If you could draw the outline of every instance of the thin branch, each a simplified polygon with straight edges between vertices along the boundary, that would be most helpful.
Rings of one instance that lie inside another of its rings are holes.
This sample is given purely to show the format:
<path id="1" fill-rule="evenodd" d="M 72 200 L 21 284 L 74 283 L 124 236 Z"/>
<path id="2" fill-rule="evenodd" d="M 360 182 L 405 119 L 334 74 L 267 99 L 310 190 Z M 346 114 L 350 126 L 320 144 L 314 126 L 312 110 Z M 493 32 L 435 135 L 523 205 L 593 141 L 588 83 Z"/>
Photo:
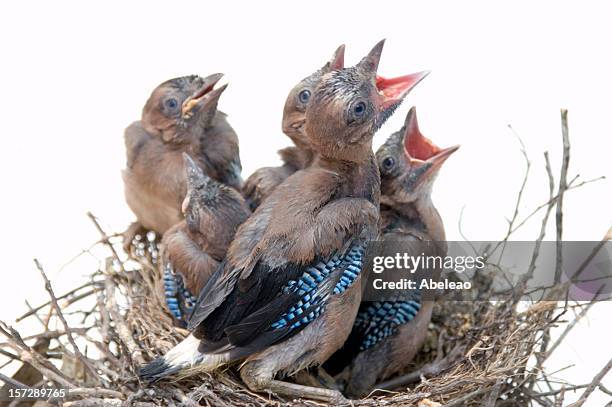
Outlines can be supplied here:
<path id="1" fill-rule="evenodd" d="M 590 254 L 583 262 L 572 276 L 571 281 L 575 283 L 582 273 L 594 258 L 608 241 L 612 240 L 612 227 L 611 227 L 607 232 L 603 238 L 594 248 Z"/>
<path id="2" fill-rule="evenodd" d="M 375 387 L 376 389 L 385 390 L 391 390 L 399 388 L 418 381 L 423 377 L 431 377 L 439 374 L 448 369 L 463 356 L 465 349 L 462 345 L 455 348 L 445 357 L 423 366 L 419 369 L 402 376 L 379 383 Z"/>
<path id="3" fill-rule="evenodd" d="M 19 381 L 4 375 L 4 374 L 0 373 L 0 380 L 12 387 L 23 389 L 30 389 L 30 386 L 27 385 Z"/>
<path id="4" fill-rule="evenodd" d="M 113 390 L 101 388 L 74 388 L 69 391 L 66 399 L 70 400 L 76 398 L 90 397 L 103 398 L 124 398 L 124 395 L 120 392 Z"/>
<path id="5" fill-rule="evenodd" d="M 9 352 L 0 349 L 0 355 L 2 355 L 9 358 L 9 359 L 14 360 L 22 361 L 18 356 Z M 3 366 L 0 367 L 4 367 L 4 364 Z"/>
<path id="6" fill-rule="evenodd" d="M 608 395 L 612 396 L 612 390 L 607 389 L 601 382 L 598 387 L 600 391 L 601 391 Z"/>
<path id="7" fill-rule="evenodd" d="M 99 284 L 99 282 L 90 281 L 78 287 L 73 289 L 67 293 L 58 297 L 57 296 L 57 300 L 61 300 L 73 295 L 78 291 L 82 289 L 90 286 Z M 15 321 L 18 322 L 34 314 L 42 309 L 47 306 L 51 305 L 51 301 L 47 302 L 34 308 L 33 308 L 16 319 Z"/>
<path id="8" fill-rule="evenodd" d="M 518 301 L 526 286 L 526 284 L 533 276 L 534 271 L 536 267 L 536 263 L 541 245 L 546 233 L 546 228 L 550 214 L 554 205 L 554 200 L 552 200 L 554 192 L 554 187 L 555 185 L 549 158 L 548 152 L 544 152 L 545 166 L 549 182 L 549 204 L 541 223 L 540 233 L 535 243 L 529 267 L 527 273 L 522 276 L 521 277 L 519 292 L 515 293 L 515 301 Z"/>
<path id="9" fill-rule="evenodd" d="M 594 300 L 585 305 L 581 310 L 579 314 L 575 316 L 574 320 L 569 324 L 567 325 L 565 329 L 562 333 L 553 344 L 546 352 L 546 354 L 542 356 L 544 360 L 548 359 L 552 353 L 556 350 L 569 333 L 584 317 L 590 309 L 596 302 L 594 298 Z M 604 287 L 602 286 L 599 291 Z M 598 293 L 596 297 L 600 294 Z"/>
<path id="10" fill-rule="evenodd" d="M 108 246 L 111 251 L 113 256 L 117 262 L 120 267 L 122 271 L 125 271 L 123 264 L 118 254 L 110 240 L 109 236 L 108 236 L 99 223 L 97 219 L 91 212 L 87 212 L 87 215 L 93 223 L 96 228 L 101 236 L 101 241 Z"/>
<path id="11" fill-rule="evenodd" d="M 478 253 L 476 249 L 471 242 L 464 233 L 463 228 L 463 218 L 465 207 L 464 205 L 460 211 L 460 215 L 458 221 L 458 227 L 460 235 L 468 244 L 472 249 L 474 253 Z"/>
<path id="12" fill-rule="evenodd" d="M 561 113 L 563 146 L 562 163 L 558 189 L 558 197 L 556 205 L 556 263 L 554 283 L 558 284 L 561 279 L 563 263 L 562 237 L 563 221 L 563 199 L 565 191 L 567 188 L 567 175 L 570 157 L 570 144 L 567 117 L 568 111 L 562 108 Z"/>
<path id="13" fill-rule="evenodd" d="M 121 407 L 125 405 L 124 400 L 116 398 L 88 398 L 80 400 L 63 403 L 63 407 Z M 155 407 L 158 405 L 151 402 L 134 402 L 129 404 L 130 406 L 137 407 Z"/>
<path id="14" fill-rule="evenodd" d="M 136 361 L 139 365 L 144 363 L 144 361 L 141 350 L 132 336 L 131 332 L 122 316 L 116 303 L 115 290 L 116 287 L 112 279 L 107 278 L 105 284 L 106 297 L 108 309 L 112 320 L 115 324 L 115 329 L 119 337 L 127 348 L 132 359 Z"/>
<path id="15" fill-rule="evenodd" d="M 508 222 L 508 229 L 506 235 L 502 241 L 503 247 L 499 257 L 499 261 L 501 261 L 505 248 L 507 242 L 512 233 L 513 227 L 518 217 L 519 213 L 520 206 L 529 176 L 530 171 L 531 167 L 531 162 L 527 153 L 526 148 L 522 139 L 514 130 L 511 125 L 508 125 L 509 129 L 511 130 L 518 140 L 520 144 L 520 150 L 523 156 L 525 163 L 525 169 L 523 178 L 517 197 L 515 204 L 514 212 L 512 218 Z M 493 249 L 496 250 L 497 246 Z"/>
<path id="16" fill-rule="evenodd" d="M 603 379 L 606 375 L 612 368 L 612 360 L 611 358 L 601 371 L 595 376 L 590 384 L 586 389 L 579 399 L 574 403 L 567 407 L 578 407 L 582 406 L 593 392 L 600 384 Z"/>
<path id="17" fill-rule="evenodd" d="M 503 383 L 503 380 L 499 379 L 493 388 L 491 389 L 491 393 L 489 394 L 484 402 L 484 407 L 495 407 L 497 401 L 501 391 L 501 387 Z"/>
<path id="18" fill-rule="evenodd" d="M 555 390 L 550 390 L 552 391 L 538 393 L 538 396 L 552 396 L 565 392 L 579 390 L 587 387 L 591 384 L 589 383 L 590 384 L 574 385 L 568 386 L 563 384 L 562 388 Z"/>
<path id="19" fill-rule="evenodd" d="M 458 398 L 453 399 L 452 401 L 444 405 L 444 407 L 452 407 L 465 406 L 467 401 L 475 397 L 490 391 L 492 389 L 487 387 L 483 387 L 481 388 L 476 390 L 470 393 L 464 395 Z"/>
<path id="20" fill-rule="evenodd" d="M 71 345 L 76 356 L 89 371 L 92 375 L 92 378 L 98 378 L 100 377 L 97 371 L 90 362 L 81 352 L 75 341 L 70 327 L 66 320 L 58 303 L 50 281 L 46 275 L 42 266 L 38 260 L 34 258 L 34 261 L 45 282 L 45 288 L 51 299 L 51 303 L 66 332 L 66 336 Z"/>
<path id="21" fill-rule="evenodd" d="M 558 199 L 558 195 L 555 195 L 546 202 L 538 206 L 533 210 L 511 230 L 513 234 L 515 232 L 523 226 L 534 216 L 541 210 L 546 207 L 553 203 Z M 577 184 L 573 184 L 574 180 L 570 181 L 566 190 L 567 191 L 576 189 L 591 183 L 606 179 L 604 175 L 596 178 L 586 180 L 581 182 Z"/>
<path id="22" fill-rule="evenodd" d="M 11 343 L 12 348 L 18 353 L 21 360 L 31 365 L 47 378 L 65 387 L 72 388 L 78 387 L 71 382 L 71 381 L 48 360 L 43 357 L 29 346 L 25 343 L 17 331 L 0 320 L 0 333 L 4 335 Z"/>

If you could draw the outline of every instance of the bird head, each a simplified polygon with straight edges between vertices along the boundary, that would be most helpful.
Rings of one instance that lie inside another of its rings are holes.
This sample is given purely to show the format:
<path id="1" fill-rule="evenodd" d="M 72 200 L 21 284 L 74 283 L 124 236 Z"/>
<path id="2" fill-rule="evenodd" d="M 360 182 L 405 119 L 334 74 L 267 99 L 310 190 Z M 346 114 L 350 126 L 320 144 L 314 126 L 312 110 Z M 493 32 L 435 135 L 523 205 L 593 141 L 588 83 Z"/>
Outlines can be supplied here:
<path id="1" fill-rule="evenodd" d="M 185 218 L 188 229 L 193 233 L 199 233 L 203 219 L 203 212 L 211 201 L 214 201 L 220 185 L 204 173 L 200 166 L 187 154 L 183 152 L 183 157 L 187 182 L 187 193 L 182 204 L 182 211 Z"/>
<path id="2" fill-rule="evenodd" d="M 424 197 L 429 197 L 433 183 L 442 165 L 450 155 L 457 151 L 459 145 L 443 149 L 437 146 L 430 140 L 421 134 L 417 120 L 416 108 L 412 107 L 409 111 L 401 130 L 392 134 L 378 150 L 376 156 L 381 175 L 381 193 L 385 199 L 398 203 L 410 203 Z"/>
<path id="3" fill-rule="evenodd" d="M 142 121 L 144 128 L 151 134 L 160 136 L 166 142 L 180 142 L 186 139 L 189 134 L 204 130 L 209 127 L 216 112 L 218 100 L 228 84 L 215 89 L 215 85 L 221 78 L 223 74 L 214 74 L 204 78 L 194 75 L 175 78 L 162 83 L 154 90 L 143 108 Z"/>
<path id="4" fill-rule="evenodd" d="M 352 67 L 336 70 L 323 75 L 313 94 L 306 110 L 304 130 L 312 147 L 325 157 L 357 162 L 365 160 L 369 155 L 373 135 L 401 103 L 403 99 L 415 85 L 419 83 L 429 72 L 425 72 L 389 79 L 377 76 L 377 70 L 385 40 L 378 43 L 358 64 Z"/>
<path id="5" fill-rule="evenodd" d="M 250 213 L 248 206 L 239 192 L 214 180 L 204 173 L 201 168 L 187 153 L 183 153 L 183 157 L 187 182 L 187 193 L 182 204 L 182 211 L 189 231 L 195 235 L 205 232 L 212 235 L 226 233 L 222 230 L 213 230 L 217 227 L 229 229 L 236 227 L 244 221 Z M 215 218 L 219 222 L 212 222 Z"/>
<path id="6" fill-rule="evenodd" d="M 321 77 L 325 74 L 335 70 L 344 68 L 344 58 L 345 46 L 341 45 L 337 49 L 331 59 L 321 68 L 312 74 L 303 79 L 295 86 L 291 90 L 286 100 L 283 111 L 282 130 L 294 143 L 298 148 L 308 148 L 308 141 L 306 136 L 303 131 L 303 127 L 305 120 L 305 112 L 313 92 Z"/>

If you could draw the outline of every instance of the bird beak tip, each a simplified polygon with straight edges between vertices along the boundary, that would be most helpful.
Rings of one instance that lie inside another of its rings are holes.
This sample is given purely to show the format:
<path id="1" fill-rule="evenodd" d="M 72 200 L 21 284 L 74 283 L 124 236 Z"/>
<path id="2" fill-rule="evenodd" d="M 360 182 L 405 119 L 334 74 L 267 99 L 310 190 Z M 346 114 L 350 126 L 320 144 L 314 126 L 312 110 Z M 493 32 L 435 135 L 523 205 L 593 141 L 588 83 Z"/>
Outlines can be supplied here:
<path id="1" fill-rule="evenodd" d="M 456 145 L 443 149 L 442 149 L 435 154 L 431 159 L 435 165 L 439 166 L 440 165 L 449 157 L 454 153 L 460 148 L 460 145 Z"/>
<path id="2" fill-rule="evenodd" d="M 184 101 L 181 110 L 182 115 L 184 118 L 188 118 L 192 116 L 192 110 L 199 105 L 203 107 L 207 105 L 212 101 L 217 99 L 227 86 L 227 84 L 215 89 L 215 86 L 224 75 L 221 73 L 215 73 L 204 78 L 204 84 L 191 96 Z"/>
<path id="3" fill-rule="evenodd" d="M 386 78 L 378 75 L 376 81 L 376 86 L 379 92 L 383 96 L 383 105 L 390 105 L 399 102 L 419 83 L 429 74 L 429 70 L 393 78 Z"/>

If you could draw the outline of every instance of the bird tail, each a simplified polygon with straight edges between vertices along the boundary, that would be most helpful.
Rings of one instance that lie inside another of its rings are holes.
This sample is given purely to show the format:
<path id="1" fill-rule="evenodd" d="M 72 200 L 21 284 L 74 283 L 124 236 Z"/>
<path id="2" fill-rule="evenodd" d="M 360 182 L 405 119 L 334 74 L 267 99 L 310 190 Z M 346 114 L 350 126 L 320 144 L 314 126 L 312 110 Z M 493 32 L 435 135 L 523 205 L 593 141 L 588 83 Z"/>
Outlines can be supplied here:
<path id="1" fill-rule="evenodd" d="M 144 366 L 139 370 L 138 374 L 141 379 L 147 382 L 155 382 L 160 380 L 165 377 L 179 373 L 186 373 L 186 371 L 210 371 L 220 366 L 228 361 L 226 354 L 206 354 L 199 351 L 200 340 L 192 335 L 190 335 L 169 351 L 166 355 L 157 358 Z"/>

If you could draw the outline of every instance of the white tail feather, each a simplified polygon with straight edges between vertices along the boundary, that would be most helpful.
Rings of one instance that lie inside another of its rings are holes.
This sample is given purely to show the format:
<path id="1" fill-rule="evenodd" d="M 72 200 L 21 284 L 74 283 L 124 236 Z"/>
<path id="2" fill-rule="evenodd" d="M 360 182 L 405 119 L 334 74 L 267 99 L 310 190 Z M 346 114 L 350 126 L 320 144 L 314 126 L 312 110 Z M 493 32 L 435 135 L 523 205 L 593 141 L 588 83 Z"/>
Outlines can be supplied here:
<path id="1" fill-rule="evenodd" d="M 175 374 L 184 375 L 190 373 L 201 371 L 212 371 L 230 360 L 228 353 L 214 354 L 204 354 L 199 351 L 200 340 L 192 335 L 190 335 L 173 348 L 164 356 L 155 360 L 141 369 L 139 374 L 143 379 L 148 380 L 155 381 L 167 376 Z"/>

